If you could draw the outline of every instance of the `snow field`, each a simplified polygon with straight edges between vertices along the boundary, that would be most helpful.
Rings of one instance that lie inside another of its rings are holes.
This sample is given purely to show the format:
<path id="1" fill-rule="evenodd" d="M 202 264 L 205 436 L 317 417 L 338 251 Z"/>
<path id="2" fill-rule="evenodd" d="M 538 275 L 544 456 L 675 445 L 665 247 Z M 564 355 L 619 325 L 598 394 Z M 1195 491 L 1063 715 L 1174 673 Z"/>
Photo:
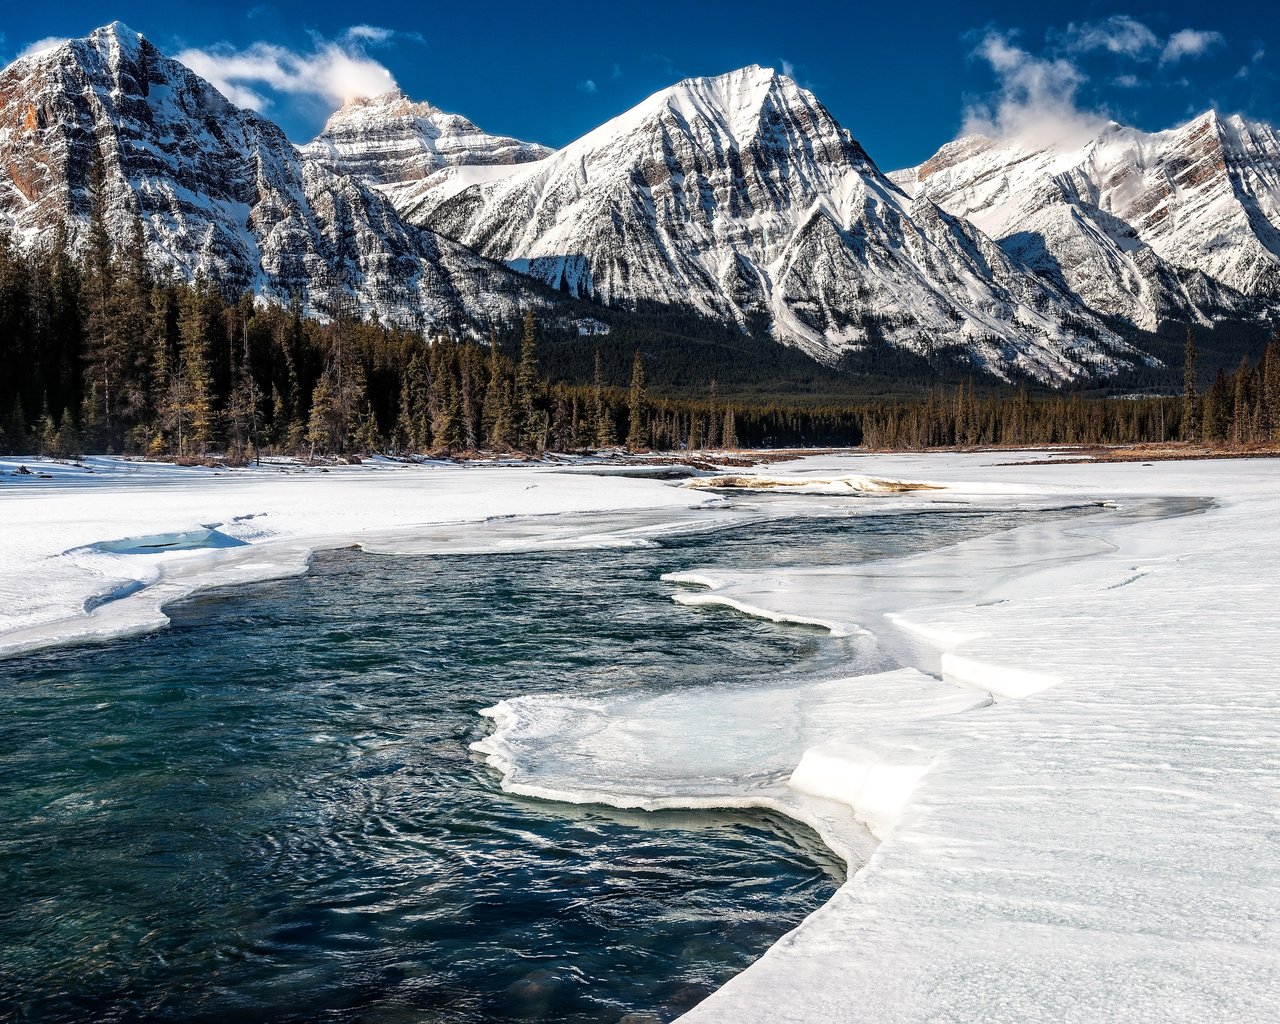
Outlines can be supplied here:
<path id="1" fill-rule="evenodd" d="M 514 793 L 627 807 L 768 807 L 809 824 L 853 869 L 833 900 L 685 1018 L 702 1021 L 1273 1022 L 1280 1017 L 1280 826 L 1280 690 L 1276 686 L 1280 592 L 1280 460 L 1029 466 L 1003 454 L 815 458 L 768 467 L 769 477 L 929 482 L 941 489 L 838 499 L 868 513 L 1112 503 L 1097 515 L 1033 525 L 912 557 L 871 564 L 680 572 L 671 578 L 712 588 L 680 594 L 857 635 L 868 629 L 903 667 L 866 676 L 808 680 L 760 689 L 727 682 L 663 695 L 621 693 L 586 699 L 514 696 L 487 711 L 497 727 L 478 747 Z M 223 475 L 101 460 L 45 480 L 0 476 L 0 652 L 163 625 L 162 603 L 198 587 L 302 571 L 313 549 L 354 543 L 384 551 L 476 551 L 562 545 L 645 544 L 656 532 L 731 523 L 745 512 L 717 496 L 660 481 L 567 474 L 540 468 L 351 467 L 330 472 L 252 471 Z M 92 544 L 213 530 L 240 543 L 219 548 L 103 550 Z M 769 510 L 804 514 L 794 498 Z M 86 600 L 121 593 L 86 614 Z"/>
<path id="2" fill-rule="evenodd" d="M 1275 1021 L 1280 1015 L 1280 834 L 1275 781 L 1280 768 L 1280 694 L 1275 685 L 1280 552 L 1273 535 L 1280 504 L 1280 461 L 1007 466 L 1008 455 L 852 459 L 880 477 L 941 483 L 948 499 L 988 503 L 1003 489 L 1011 502 L 1115 500 L 1115 510 L 983 538 L 927 554 L 873 565 L 676 574 L 675 579 L 716 587 L 708 596 L 766 615 L 871 629 L 910 668 L 863 678 L 819 682 L 754 698 L 725 685 L 649 699 L 609 697 L 591 703 L 525 698 L 500 704 L 498 730 L 481 745 L 514 792 L 645 807 L 759 804 L 796 815 L 849 858 L 853 874 L 832 901 L 684 1019 L 694 1022 L 867 1021 Z M 850 467 L 850 460 L 813 460 L 786 468 L 812 475 Z M 859 822 L 880 841 L 873 851 L 851 839 Z M 1214 500 L 1169 502 L 1161 495 Z"/>
<path id="3" fill-rule="evenodd" d="M 99 639 L 150 631 L 168 625 L 162 605 L 199 589 L 302 574 L 314 550 L 356 545 L 383 553 L 506 550 L 528 547 L 640 545 L 650 533 L 689 527 L 692 508 L 716 502 L 660 481 L 557 473 L 551 468 L 415 466 L 379 461 L 322 471 L 290 465 L 231 471 L 183 468 L 102 458 L 78 466 L 41 460 L 0 459 L 0 657 L 75 640 Z M 152 545 L 168 536 L 206 533 L 215 527 L 217 546 L 130 549 L 129 537 Z M 11 476 L 24 463 L 33 476 Z"/>

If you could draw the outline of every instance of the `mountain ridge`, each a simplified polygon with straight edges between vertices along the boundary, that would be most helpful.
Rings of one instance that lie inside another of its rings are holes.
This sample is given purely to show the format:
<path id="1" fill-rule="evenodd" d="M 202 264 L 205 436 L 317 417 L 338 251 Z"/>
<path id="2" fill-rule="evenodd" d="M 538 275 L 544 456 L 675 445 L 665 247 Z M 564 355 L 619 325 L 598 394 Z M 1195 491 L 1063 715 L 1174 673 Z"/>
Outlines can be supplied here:
<path id="1" fill-rule="evenodd" d="M 24 245 L 48 244 L 60 220 L 68 219 L 73 239 L 81 240 L 91 204 L 90 167 L 101 165 L 108 227 L 118 244 L 126 237 L 134 216 L 141 219 L 155 270 L 191 279 L 201 276 L 232 292 L 250 290 L 281 304 L 297 298 L 317 314 L 344 302 L 397 322 L 441 325 L 518 315 L 519 307 L 547 303 L 517 275 L 432 232 L 403 223 L 388 200 L 352 177 L 334 174 L 303 158 L 277 125 L 253 112 L 236 107 L 203 79 L 118 21 L 83 38 L 22 58 L 0 73 L 0 156 L 8 174 L 0 179 L 0 217 Z"/>
<path id="2" fill-rule="evenodd" d="M 1280 140 L 1270 126 L 1234 115 L 1225 118 L 1211 110 L 1173 129 L 1151 133 L 1109 122 L 1082 142 L 1042 144 L 972 135 L 946 144 L 924 163 L 889 175 L 911 195 L 927 195 L 954 214 L 971 220 L 1042 273 L 1055 277 L 1088 306 L 1150 331 L 1163 319 L 1201 321 L 1272 314 L 1280 303 Z"/>
<path id="3" fill-rule="evenodd" d="M 296 147 L 272 121 L 229 102 L 209 83 L 117 21 L 85 37 L 19 59 L 0 75 L 0 221 L 22 245 L 48 245 L 61 218 L 83 226 L 89 211 L 89 167 L 102 164 L 111 234 L 122 244 L 134 217 L 141 217 L 155 268 L 283 304 L 297 299 L 320 316 L 342 303 L 387 322 L 475 333 L 515 322 L 526 308 L 563 321 L 580 298 L 618 315 L 668 306 L 791 345 L 827 364 L 864 363 L 882 349 L 967 363 L 999 379 L 1031 377 L 1053 385 L 1157 362 L 1125 341 L 1123 324 L 1149 331 L 1169 320 L 1259 319 L 1280 307 L 1280 142 L 1268 125 L 1211 114 L 1164 133 L 1144 133 L 1112 123 L 1076 147 L 1032 147 L 973 136 L 948 143 L 923 164 L 887 175 L 813 94 L 777 71 L 756 65 L 672 84 L 559 150 L 485 132 L 468 119 L 392 91 L 343 104 L 313 141 Z"/>

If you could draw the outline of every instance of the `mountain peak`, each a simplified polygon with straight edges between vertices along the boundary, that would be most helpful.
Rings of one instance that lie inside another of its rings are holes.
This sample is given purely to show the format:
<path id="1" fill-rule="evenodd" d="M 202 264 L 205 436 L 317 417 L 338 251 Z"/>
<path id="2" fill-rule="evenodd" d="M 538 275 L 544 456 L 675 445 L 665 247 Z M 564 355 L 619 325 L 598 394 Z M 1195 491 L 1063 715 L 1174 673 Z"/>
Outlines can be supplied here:
<path id="1" fill-rule="evenodd" d="M 131 52 L 137 50 L 145 40 L 142 34 L 135 31 L 121 21 L 117 20 L 92 31 L 88 37 L 89 42 L 96 47 L 100 47 L 105 44 L 109 46 L 113 45 Z"/>

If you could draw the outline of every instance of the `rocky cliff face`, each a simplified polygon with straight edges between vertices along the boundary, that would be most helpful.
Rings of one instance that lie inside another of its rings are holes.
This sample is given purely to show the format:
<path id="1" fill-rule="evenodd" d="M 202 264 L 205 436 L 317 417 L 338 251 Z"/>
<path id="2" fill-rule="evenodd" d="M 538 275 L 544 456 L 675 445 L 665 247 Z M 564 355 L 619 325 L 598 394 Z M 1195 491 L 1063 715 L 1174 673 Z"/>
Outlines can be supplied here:
<path id="1" fill-rule="evenodd" d="M 397 89 L 375 98 L 351 100 L 329 118 L 321 135 L 301 149 L 304 158 L 335 172 L 357 178 L 383 192 L 401 212 L 412 213 L 441 183 L 455 179 L 460 169 L 492 169 L 500 175 L 505 168 L 546 158 L 553 152 L 549 147 L 486 133 L 462 115 L 447 113 L 426 103 L 413 103 Z"/>
<path id="2" fill-rule="evenodd" d="M 926 353 L 945 347 L 965 353 L 997 375 L 1016 369 L 1047 380 L 1063 380 L 1087 370 L 1111 368 L 1125 349 L 1120 340 L 1057 288 L 1021 267 L 981 232 L 938 209 L 928 198 L 910 199 L 881 173 L 854 138 L 805 89 L 765 68 L 751 67 L 721 77 L 688 80 L 651 98 L 544 160 L 511 170 L 497 180 L 469 184 L 425 213 L 423 222 L 493 258 L 506 261 L 554 287 L 621 305 L 641 300 L 689 305 L 704 313 L 741 323 L 770 322 L 775 336 L 826 360 L 851 347 L 888 343 Z"/>
<path id="3" fill-rule="evenodd" d="M 156 268 L 288 303 L 295 296 L 320 314 L 342 301 L 401 324 L 481 326 L 559 304 L 545 286 L 621 307 L 650 302 L 683 306 L 747 329 L 768 328 L 777 339 L 831 362 L 847 350 L 887 344 L 925 354 L 947 351 L 1001 377 L 1023 372 L 1054 383 L 1142 359 L 1111 330 L 1111 317 L 1151 329 L 1161 320 L 1255 315 L 1280 309 L 1280 139 L 1265 125 L 1208 114 L 1170 132 L 1148 134 L 1109 124 L 1089 139 L 1042 147 L 975 137 L 951 143 L 919 167 L 887 176 L 813 95 L 785 77 L 759 67 L 677 83 L 559 151 L 484 132 L 470 121 L 392 93 L 343 106 L 317 140 L 298 150 L 271 121 L 232 105 L 206 82 L 119 23 L 12 64 L 0 74 L 0 222 L 24 245 L 48 244 L 60 220 L 81 234 L 91 206 L 91 168 L 101 167 L 110 231 L 121 241 L 140 218 Z"/>
<path id="4" fill-rule="evenodd" d="M 47 243 L 60 219 L 82 229 L 89 215 L 91 168 L 99 161 L 105 183 L 104 199 L 112 235 L 123 240 L 134 217 L 141 218 L 155 268 L 192 279 L 199 274 L 231 290 L 252 289 L 273 301 L 288 302 L 296 294 L 312 311 L 323 312 L 342 300 L 397 322 L 427 325 L 514 318 L 531 291 L 520 277 L 449 240 L 403 222 L 387 199 L 357 180 L 303 159 L 277 126 L 255 114 L 235 107 L 209 84 L 117 22 L 88 36 L 18 61 L 0 74 L 0 218 L 26 245 Z"/>
<path id="5" fill-rule="evenodd" d="M 929 197 L 956 216 L 964 217 L 1000 241 L 1003 248 L 1064 285 L 1088 307 L 1150 329 L 1161 319 L 1201 319 L 1248 315 L 1275 306 L 1280 297 L 1280 141 L 1271 127 L 1210 112 L 1170 132 L 1146 133 L 1110 123 L 1091 138 L 1046 146 L 972 136 L 947 145 L 923 165 L 890 175 L 909 194 Z"/>

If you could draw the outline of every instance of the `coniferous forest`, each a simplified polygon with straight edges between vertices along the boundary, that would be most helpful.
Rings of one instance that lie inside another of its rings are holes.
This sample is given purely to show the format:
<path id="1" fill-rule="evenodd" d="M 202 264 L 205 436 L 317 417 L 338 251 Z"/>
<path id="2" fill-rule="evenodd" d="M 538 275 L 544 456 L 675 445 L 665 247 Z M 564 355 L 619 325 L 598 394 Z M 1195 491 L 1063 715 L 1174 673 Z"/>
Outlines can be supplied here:
<path id="1" fill-rule="evenodd" d="M 204 281 L 191 284 L 158 278 L 149 270 L 140 223 L 125 246 L 114 246 L 100 217 L 94 217 L 84 260 L 71 259 L 65 231 L 45 251 L 26 256 L 0 235 L 0 451 L 69 457 L 92 451 L 197 460 L 215 455 L 237 463 L 262 452 L 315 455 L 575 451 L 624 445 L 631 450 L 864 445 L 881 448 L 1048 444 L 1116 444 L 1185 440 L 1236 445 L 1273 441 L 1280 429 L 1280 341 L 1269 342 L 1255 362 L 1245 358 L 1233 373 L 1220 372 L 1204 394 L 1196 387 L 1194 340 L 1188 331 L 1186 392 L 1180 397 L 1108 399 L 977 386 L 963 379 L 912 399 L 798 405 L 777 401 L 745 402 L 707 380 L 700 397 L 661 397 L 645 387 L 646 359 L 642 346 L 633 351 L 629 384 L 606 375 L 602 350 L 619 343 L 608 336 L 597 340 L 591 376 L 549 381 L 538 356 L 540 327 L 531 316 L 507 338 L 483 341 L 427 336 L 361 318 L 354 308 L 337 308 L 323 318 L 222 293 Z"/>

